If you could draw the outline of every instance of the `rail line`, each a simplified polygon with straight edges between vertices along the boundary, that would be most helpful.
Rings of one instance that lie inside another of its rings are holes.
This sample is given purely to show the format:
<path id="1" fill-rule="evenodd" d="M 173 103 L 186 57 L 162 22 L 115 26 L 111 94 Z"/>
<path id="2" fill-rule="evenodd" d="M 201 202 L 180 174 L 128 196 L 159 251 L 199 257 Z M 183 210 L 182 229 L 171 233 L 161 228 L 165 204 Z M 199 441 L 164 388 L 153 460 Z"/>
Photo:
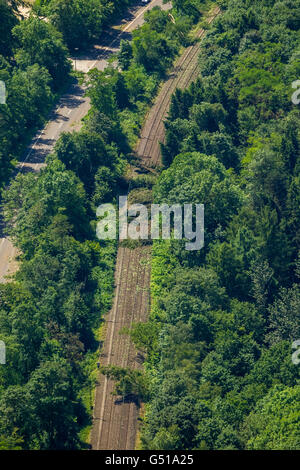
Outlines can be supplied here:
<path id="1" fill-rule="evenodd" d="M 119 335 L 120 330 L 125 326 L 130 328 L 133 322 L 147 321 L 150 308 L 150 278 L 151 272 L 150 263 L 146 263 L 150 259 L 151 247 L 147 246 L 131 249 L 120 246 L 118 250 L 116 273 L 115 272 L 116 290 L 113 307 L 108 314 L 106 340 L 104 344 L 104 352 L 105 356 L 102 361 L 104 365 L 110 364 L 137 369 L 142 366 L 137 360 L 137 353 L 129 337 Z M 113 381 L 101 375 L 96 390 L 94 413 L 94 423 L 91 436 L 92 449 L 134 450 L 138 424 L 139 407 L 134 403 L 117 403 L 116 399 L 112 394 L 114 387 Z M 186 87 L 196 75 L 198 54 L 202 44 L 198 43 L 188 47 L 177 61 L 172 74 L 163 86 L 154 105 L 147 116 L 136 151 L 137 156 L 146 167 L 158 166 L 160 157 L 159 141 L 164 140 L 164 119 L 167 114 L 172 94 L 177 87 Z M 209 19 L 210 24 L 219 13 L 220 9 L 216 8 Z M 198 35 L 199 39 L 205 34 L 205 30 L 199 30 Z M 146 261 L 143 265 L 142 260 Z"/>
<path id="2" fill-rule="evenodd" d="M 160 153 L 159 142 L 164 140 L 164 129 L 163 118 L 167 117 L 167 113 L 170 103 L 172 94 L 175 89 L 179 87 L 184 88 L 191 82 L 196 73 L 198 66 L 198 56 L 201 46 L 201 42 L 188 47 L 184 53 L 178 60 L 173 71 L 176 75 L 175 79 L 171 76 L 164 85 L 155 103 L 148 116 L 148 121 L 145 125 L 139 142 L 136 150 L 137 154 L 144 162 L 145 166 L 157 166 L 160 158 Z M 213 12 L 211 17 L 208 20 L 209 25 L 220 13 L 218 6 Z M 199 39 L 205 35 L 205 30 L 199 30 L 197 37 Z M 184 68 L 181 74 L 181 71 L 184 64 Z M 190 64 L 196 64 L 193 66 Z M 186 64 L 187 59 L 188 63 Z"/>

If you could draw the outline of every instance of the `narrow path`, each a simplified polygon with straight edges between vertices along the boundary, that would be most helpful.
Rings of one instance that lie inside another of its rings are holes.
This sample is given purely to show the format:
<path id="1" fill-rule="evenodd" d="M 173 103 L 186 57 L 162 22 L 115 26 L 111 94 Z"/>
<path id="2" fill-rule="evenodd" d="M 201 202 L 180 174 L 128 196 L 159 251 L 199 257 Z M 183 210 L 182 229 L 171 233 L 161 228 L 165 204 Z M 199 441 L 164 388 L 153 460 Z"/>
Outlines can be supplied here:
<path id="1" fill-rule="evenodd" d="M 107 325 L 106 337 L 100 360 L 102 365 L 115 365 L 125 367 L 142 368 L 142 361 L 127 335 L 119 335 L 121 328 L 131 326 L 132 322 L 147 321 L 150 305 L 151 246 L 145 246 L 134 249 L 119 247 L 115 276 L 116 291 L 113 306 L 106 319 Z M 96 389 L 93 426 L 91 437 L 91 442 L 93 450 L 134 450 L 135 446 L 138 424 L 139 406 L 135 403 L 124 403 L 119 401 L 112 394 L 114 387 L 114 382 L 101 374 Z M 137 156 L 142 159 L 145 166 L 155 166 L 160 164 L 160 149 L 159 142 L 164 140 L 164 120 L 167 115 L 172 94 L 177 87 L 185 88 L 197 75 L 198 65 L 198 56 L 201 44 L 197 43 L 186 49 L 175 65 L 174 69 L 160 91 L 155 103 L 149 113 L 142 131 L 140 140 L 137 146 Z M 221 11 L 216 7 L 208 21 L 211 22 Z M 199 38 L 203 36 L 205 32 L 201 30 L 198 34 Z"/>

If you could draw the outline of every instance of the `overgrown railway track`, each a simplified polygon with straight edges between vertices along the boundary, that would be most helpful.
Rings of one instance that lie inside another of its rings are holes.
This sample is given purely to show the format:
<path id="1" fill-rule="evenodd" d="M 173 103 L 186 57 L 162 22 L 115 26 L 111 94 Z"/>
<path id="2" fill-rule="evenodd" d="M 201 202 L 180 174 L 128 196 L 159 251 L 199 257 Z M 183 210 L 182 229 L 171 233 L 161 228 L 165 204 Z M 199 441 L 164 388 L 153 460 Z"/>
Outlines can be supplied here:
<path id="1" fill-rule="evenodd" d="M 101 360 L 102 365 L 114 365 L 124 367 L 141 368 L 142 364 L 138 360 L 138 353 L 127 335 L 119 335 L 123 327 L 130 328 L 133 322 L 147 321 L 150 308 L 150 264 L 151 250 L 150 246 L 144 246 L 133 249 L 125 248 L 120 246 L 118 250 L 115 278 L 116 288 L 113 306 L 107 317 L 107 330 Z M 93 450 L 135 450 L 138 425 L 139 406 L 135 403 L 127 403 L 117 400 L 113 394 L 115 382 L 101 375 L 96 389 L 93 426 L 91 436 L 91 442 Z M 201 43 L 198 42 L 187 48 L 177 61 L 171 74 L 163 86 L 157 98 L 146 119 L 136 151 L 137 156 L 147 168 L 160 165 L 160 144 L 164 139 L 164 120 L 167 115 L 172 95 L 176 88 L 185 88 L 197 76 L 198 59 Z M 219 8 L 215 8 L 208 20 L 210 24 L 220 12 Z M 205 34 L 205 30 L 199 30 L 198 35 L 199 39 Z"/>
<path id="2" fill-rule="evenodd" d="M 189 46 L 178 60 L 171 75 L 164 84 L 160 92 L 154 105 L 151 109 L 142 131 L 140 140 L 137 147 L 137 154 L 139 158 L 143 159 L 146 166 L 157 166 L 160 162 L 160 147 L 159 143 L 164 140 L 164 120 L 167 116 L 172 94 L 178 88 L 184 89 L 196 78 L 198 69 L 198 57 L 202 42 L 198 42 L 193 45 Z M 220 8 L 216 8 L 211 16 L 208 20 L 209 25 L 220 12 Z M 200 30 L 196 36 L 199 40 L 205 34 L 205 30 Z"/>

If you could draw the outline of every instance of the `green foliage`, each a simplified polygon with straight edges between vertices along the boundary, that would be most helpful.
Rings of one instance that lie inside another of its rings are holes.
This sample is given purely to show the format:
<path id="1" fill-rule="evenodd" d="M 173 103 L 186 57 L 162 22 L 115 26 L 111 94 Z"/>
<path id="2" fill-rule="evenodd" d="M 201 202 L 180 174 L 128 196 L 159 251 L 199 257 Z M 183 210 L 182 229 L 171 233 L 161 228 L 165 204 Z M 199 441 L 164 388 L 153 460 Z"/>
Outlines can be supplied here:
<path id="1" fill-rule="evenodd" d="M 22 450 L 21 444 L 23 443 L 23 439 L 16 436 L 16 432 L 15 431 L 11 437 L 4 437 L 0 436 L 0 450 Z"/>
<path id="2" fill-rule="evenodd" d="M 57 90 L 65 84 L 66 78 L 70 73 L 70 64 L 67 58 L 68 51 L 62 41 L 61 35 L 58 32 L 51 24 L 41 21 L 38 18 L 32 17 L 23 21 L 13 29 L 13 34 L 20 47 L 17 52 L 16 57 L 17 61 L 22 68 L 25 68 L 33 63 L 39 64 L 41 67 L 45 67 L 52 78 L 52 83 L 55 90 Z"/>
<path id="3" fill-rule="evenodd" d="M 54 155 L 65 164 L 67 170 L 72 170 L 80 179 L 83 183 L 88 194 L 90 194 L 97 190 L 97 197 L 99 201 L 107 198 L 113 189 L 116 188 L 116 181 L 122 172 L 122 163 L 117 154 L 116 149 L 105 144 L 102 137 L 98 133 L 83 131 L 76 133 L 67 133 L 62 135 L 56 145 L 54 151 Z M 101 185 L 101 181 L 106 181 L 108 186 L 105 190 Z M 103 196 L 99 197 L 102 190 Z"/>
<path id="4" fill-rule="evenodd" d="M 289 289 L 282 289 L 279 294 L 279 296 L 274 303 L 274 304 L 269 307 L 270 321 L 270 329 L 272 330 L 268 336 L 271 343 L 276 343 L 282 340 L 288 340 L 292 342 L 294 339 L 300 337 L 299 325 L 300 325 L 299 317 L 300 313 L 300 292 L 299 285 L 297 283 Z"/>
<path id="5" fill-rule="evenodd" d="M 218 2 L 226 11 L 216 20 L 204 39 L 199 61 L 201 73 L 196 82 L 184 91 L 176 90 L 172 98 L 166 125 L 166 140 L 161 147 L 164 167 L 153 190 L 155 202 L 171 204 L 190 202 L 205 204 L 205 246 L 201 253 L 195 252 L 190 256 L 179 242 L 162 240 L 153 244 L 151 289 L 152 295 L 150 323 L 161 331 L 147 356 L 146 369 L 151 383 L 141 441 L 144 449 L 277 450 L 299 450 L 299 366 L 292 363 L 292 344 L 299 336 L 299 110 L 291 104 L 291 82 L 299 78 L 298 61 L 299 35 L 298 20 L 299 2 L 282 1 L 278 2 L 233 0 L 229 2 Z M 172 2 L 177 10 L 185 8 L 187 2 Z M 192 12 L 199 2 L 188 2 Z"/>
<path id="6" fill-rule="evenodd" d="M 24 446 L 28 445 L 33 449 L 63 448 L 72 448 L 76 447 L 74 428 L 77 426 L 72 416 L 74 412 L 74 392 L 72 384 L 69 378 L 71 372 L 70 367 L 64 360 L 57 360 L 54 362 L 46 362 L 39 367 L 32 375 L 29 381 L 24 387 L 18 386 L 12 387 L 8 387 L 2 395 L 0 401 L 1 416 L 0 421 L 0 429 L 6 433 L 11 432 L 12 436 L 15 428 L 18 428 L 20 433 L 24 436 Z"/>
<path id="7" fill-rule="evenodd" d="M 157 339 L 157 335 L 159 330 L 157 325 L 153 323 L 147 322 L 149 323 L 139 323 L 133 324 L 130 329 L 123 329 L 122 333 L 130 335 L 131 339 L 138 350 L 142 351 L 148 354 L 151 354 L 151 351 L 155 350 L 155 346 Z"/>
<path id="8" fill-rule="evenodd" d="M 118 60 L 120 67 L 121 65 L 122 70 L 127 70 L 129 67 L 131 60 L 133 56 L 132 47 L 130 41 L 121 40 L 120 46 L 120 50 L 118 54 Z"/>
<path id="9" fill-rule="evenodd" d="M 299 449 L 299 367 L 291 362 L 291 342 L 299 337 L 299 167 L 299 111 L 291 103 L 291 82 L 299 78 L 299 1 L 236 0 L 217 2 L 226 10 L 215 22 L 205 38 L 199 60 L 202 75 L 186 90 L 177 90 L 172 98 L 162 153 L 165 168 L 154 185 L 153 194 L 156 203 L 201 203 L 205 205 L 205 247 L 200 253 L 187 253 L 181 241 L 154 241 L 152 256 L 152 305 L 150 320 L 125 332 L 146 357 L 146 372 L 109 366 L 101 371 L 116 381 L 115 393 L 125 400 L 146 401 L 146 412 L 141 440 L 143 449 Z M 116 244 L 95 241 L 95 207 L 102 202 L 112 202 L 125 187 L 123 176 L 130 150 L 139 132 L 145 112 L 156 91 L 161 78 L 166 75 L 181 46 L 189 44 L 188 31 L 208 6 L 208 2 L 174 0 L 172 16 L 156 7 L 145 16 L 145 24 L 133 34 L 133 43 L 123 42 L 118 57 L 119 67 L 109 67 L 103 73 L 93 69 L 86 79 L 92 106 L 82 131 L 62 135 L 41 173 L 18 176 L 4 194 L 4 212 L 10 235 L 21 251 L 19 270 L 11 282 L 0 286 L 0 338 L 7 346 L 7 365 L 0 369 L 0 449 L 76 449 L 83 446 L 78 436 L 81 429 L 91 424 L 86 397 L 94 383 L 97 346 L 95 335 L 102 313 L 111 307 Z M 11 162 L 23 148 L 24 137 L 44 120 L 57 91 L 66 83 L 70 69 L 62 36 L 70 48 L 82 47 L 98 37 L 107 23 L 130 1 L 76 0 L 38 0 L 34 10 L 49 17 L 50 23 L 34 17 L 20 22 L 6 2 L 0 0 L 0 77 L 8 86 L 7 104 L 0 107 L 0 185 L 10 176 Z M 133 197 L 148 196 L 154 181 L 139 180 Z"/>
<path id="10" fill-rule="evenodd" d="M 7 222 L 11 227 L 10 233 L 26 257 L 31 257 L 36 247 L 42 233 L 50 226 L 50 231 L 52 219 L 58 214 L 65 215 L 75 236 L 82 239 L 89 231 L 85 205 L 85 193 L 81 182 L 72 172 L 66 171 L 64 165 L 60 162 L 54 159 L 52 165 L 48 165 L 46 169 L 41 171 L 40 177 L 32 174 L 23 175 L 19 174 L 15 181 L 11 185 L 5 196 L 6 209 L 5 210 L 5 215 Z M 16 214 L 18 218 L 18 225 L 14 224 Z M 19 199 L 16 198 L 16 193 L 19 193 Z M 68 225 L 65 230 L 68 234 Z"/>
<path id="11" fill-rule="evenodd" d="M 79 429 L 89 423 L 89 418 L 81 400 L 81 389 L 93 387 L 89 378 L 90 370 L 84 368 L 83 355 L 86 351 L 95 351 L 97 347 L 93 332 L 99 321 L 99 315 L 110 307 L 113 288 L 113 261 L 116 248 L 111 244 L 101 247 L 95 242 L 89 227 L 90 217 L 86 208 L 86 196 L 82 183 L 71 170 L 66 171 L 63 163 L 53 158 L 38 176 L 30 174 L 17 178 L 6 194 L 6 211 L 8 219 L 14 219 L 11 232 L 22 251 L 22 262 L 13 282 L 1 286 L 0 305 L 0 319 L 1 339 L 5 341 L 7 352 L 7 364 L 0 372 L 0 405 L 1 410 L 0 433 L 3 443 L 16 428 L 23 440 L 22 449 L 74 449 L 83 446 L 78 437 Z M 19 199 L 15 195 L 21 190 Z"/>
<path id="12" fill-rule="evenodd" d="M 51 25 L 39 18 L 33 16 L 26 20 L 20 20 L 17 16 L 17 6 L 23 2 L 8 2 L 1 0 L 0 4 L 1 16 L 0 39 L 0 79 L 5 82 L 7 93 L 6 105 L 0 105 L 0 186 L 1 190 L 11 173 L 13 168 L 12 162 L 17 160 L 24 151 L 24 147 L 28 142 L 28 138 L 45 120 L 55 97 L 54 93 L 63 88 L 69 80 L 71 67 L 67 57 L 67 50 L 58 31 Z"/>
<path id="13" fill-rule="evenodd" d="M 18 6 L 23 5 L 23 1 L 12 1 L 0 0 L 0 7 L 1 24 L 0 29 L 0 80 L 5 81 L 7 92 L 7 105 L 0 105 L 0 190 L 4 185 L 13 170 L 13 164 L 23 152 L 29 136 L 44 122 L 58 92 L 66 86 L 70 79 L 71 67 L 68 57 L 68 51 L 66 45 L 70 48 L 78 47 L 82 48 L 98 38 L 105 27 L 125 8 L 130 4 L 132 0 L 120 0 L 112 2 L 107 2 L 103 0 L 38 0 L 33 7 L 33 12 L 28 19 L 20 19 L 18 12 Z M 116 74 L 114 89 L 116 96 L 117 105 L 122 109 L 128 105 L 127 90 L 122 76 Z"/>
<path id="14" fill-rule="evenodd" d="M 163 172 L 154 191 L 155 199 L 156 203 L 181 204 L 186 202 L 193 203 L 204 204 L 206 208 L 205 221 L 205 227 L 208 237 L 218 226 L 225 227 L 228 223 L 233 215 L 241 205 L 243 200 L 243 196 L 242 192 L 234 182 L 221 163 L 213 156 L 209 157 L 203 154 L 195 153 L 187 153 L 178 155 L 170 168 Z"/>
<path id="15" fill-rule="evenodd" d="M 0 32 L 0 55 L 7 57 L 9 57 L 12 51 L 13 41 L 12 30 L 14 26 L 18 23 L 18 21 L 12 9 L 8 4 L 6 0 L 0 0 L 0 15 L 1 19 Z"/>
<path id="16" fill-rule="evenodd" d="M 299 385 L 294 387 L 275 387 L 258 403 L 254 411 L 248 416 L 243 429 L 244 435 L 247 440 L 246 448 L 254 450 L 298 450 L 300 445 L 299 434 L 300 436 L 299 419 Z"/>
<path id="17" fill-rule="evenodd" d="M 141 29 L 136 30 L 133 34 L 133 41 L 132 45 L 133 55 L 135 58 L 137 64 L 143 66 L 147 72 L 155 72 L 162 76 L 166 69 L 171 65 L 176 53 L 176 47 L 171 40 L 166 39 L 165 35 L 157 32 L 151 28 L 151 25 L 146 23 Z"/>
<path id="18" fill-rule="evenodd" d="M 140 399 L 147 400 L 148 394 L 148 387 L 149 387 L 147 379 L 143 372 L 137 370 L 127 369 L 121 367 L 113 366 L 108 366 L 100 368 L 103 374 L 116 381 L 114 395 L 121 395 L 125 399 L 132 395 L 136 395 Z"/>
<path id="19" fill-rule="evenodd" d="M 35 7 L 38 12 L 46 14 L 57 29 L 62 33 L 64 40 L 70 49 L 85 47 L 94 40 L 97 40 L 103 31 L 105 26 L 111 23 L 114 18 L 123 10 L 132 3 L 132 0 L 117 0 L 113 2 L 109 2 L 105 0 L 49 0 L 45 1 L 37 1 Z"/>
<path id="20" fill-rule="evenodd" d="M 74 0 L 70 1 L 62 0 L 51 0 L 47 8 L 47 11 L 51 21 L 56 28 L 61 32 L 67 45 L 70 48 L 86 46 L 93 39 L 101 33 L 103 28 L 104 12 L 103 3 L 99 0 L 90 0 L 86 1 L 80 0 Z"/>
<path id="21" fill-rule="evenodd" d="M 201 15 L 201 10 L 203 7 L 205 3 L 200 0 L 176 0 L 172 2 L 173 5 L 175 10 L 179 13 L 183 15 L 185 15 L 191 18 L 195 21 L 199 20 L 199 19 Z"/>

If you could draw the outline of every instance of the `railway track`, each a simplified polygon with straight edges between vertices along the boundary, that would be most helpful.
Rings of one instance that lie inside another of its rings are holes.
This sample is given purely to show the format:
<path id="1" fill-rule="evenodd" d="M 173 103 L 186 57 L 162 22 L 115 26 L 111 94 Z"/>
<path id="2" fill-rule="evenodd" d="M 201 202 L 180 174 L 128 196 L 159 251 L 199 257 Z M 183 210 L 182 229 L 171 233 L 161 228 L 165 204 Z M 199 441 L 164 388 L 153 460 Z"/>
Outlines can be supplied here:
<path id="1" fill-rule="evenodd" d="M 197 75 L 198 65 L 198 57 L 201 46 L 201 41 L 187 48 L 183 54 L 178 60 L 170 77 L 164 84 L 160 93 L 156 101 L 149 114 L 141 134 L 141 137 L 136 150 L 138 157 L 144 161 L 145 166 L 157 166 L 160 162 L 160 142 L 164 142 L 164 120 L 167 116 L 172 94 L 178 88 L 186 88 Z M 211 16 L 208 20 L 209 25 L 220 12 L 220 8 L 216 8 Z M 205 30 L 200 30 L 197 36 L 199 40 L 205 34 Z"/>
<path id="2" fill-rule="evenodd" d="M 120 246 L 118 250 L 115 278 L 116 290 L 113 306 L 107 317 L 107 330 L 101 360 L 102 365 L 113 365 L 137 369 L 143 367 L 138 358 L 138 353 L 130 340 L 129 336 L 119 334 L 123 327 L 130 328 L 133 322 L 146 322 L 148 317 L 150 308 L 150 270 L 151 246 L 144 246 L 132 249 Z M 93 425 L 91 436 L 92 450 L 135 450 L 139 411 L 138 404 L 119 402 L 113 394 L 114 382 L 101 374 L 96 388 Z M 160 165 L 160 144 L 164 139 L 164 120 L 167 115 L 172 94 L 177 87 L 184 88 L 197 76 L 198 56 L 201 44 L 196 43 L 185 50 L 181 57 L 177 60 L 174 69 L 162 88 L 154 105 L 147 116 L 136 151 L 137 157 L 148 167 Z M 217 7 L 208 20 L 210 24 L 221 11 Z M 206 32 L 202 30 L 197 34 L 200 39 Z"/>
<path id="3" fill-rule="evenodd" d="M 103 365 L 112 364 L 123 367 L 140 368 L 137 353 L 132 346 L 128 336 L 119 334 L 123 326 L 130 327 L 133 322 L 146 321 L 149 309 L 149 296 L 150 270 L 147 262 L 150 258 L 150 247 L 142 247 L 132 250 L 128 248 L 120 247 L 118 251 L 116 273 L 116 293 L 114 305 L 107 320 L 107 341 L 101 359 Z M 136 425 L 139 410 L 135 403 L 120 403 L 112 393 L 114 388 L 114 382 L 102 376 L 96 390 L 96 396 L 94 412 L 94 425 L 91 438 L 92 449 L 135 449 Z"/>

